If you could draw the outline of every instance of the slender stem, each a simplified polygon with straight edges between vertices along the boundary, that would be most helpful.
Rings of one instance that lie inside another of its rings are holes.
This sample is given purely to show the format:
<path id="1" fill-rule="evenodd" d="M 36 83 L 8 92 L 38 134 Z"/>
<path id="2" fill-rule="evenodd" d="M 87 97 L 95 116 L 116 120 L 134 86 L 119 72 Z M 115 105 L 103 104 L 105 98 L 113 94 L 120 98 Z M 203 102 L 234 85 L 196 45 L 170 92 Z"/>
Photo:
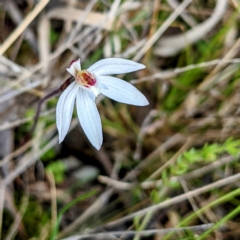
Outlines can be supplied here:
<path id="1" fill-rule="evenodd" d="M 57 95 L 61 93 L 62 92 L 60 88 L 58 89 L 57 89 L 46 95 L 46 96 L 39 100 L 36 113 L 34 118 L 34 122 L 31 128 L 30 133 L 31 138 L 35 130 L 39 117 L 42 105 L 44 102 L 52 97 Z"/>
<path id="2" fill-rule="evenodd" d="M 35 130 L 39 117 L 41 109 L 43 103 L 54 96 L 58 95 L 66 89 L 74 80 L 74 78 L 73 77 L 69 77 L 59 88 L 51 92 L 41 99 L 39 100 L 36 113 L 34 118 L 34 122 L 32 127 L 29 133 L 30 133 L 30 139 L 33 135 Z"/>

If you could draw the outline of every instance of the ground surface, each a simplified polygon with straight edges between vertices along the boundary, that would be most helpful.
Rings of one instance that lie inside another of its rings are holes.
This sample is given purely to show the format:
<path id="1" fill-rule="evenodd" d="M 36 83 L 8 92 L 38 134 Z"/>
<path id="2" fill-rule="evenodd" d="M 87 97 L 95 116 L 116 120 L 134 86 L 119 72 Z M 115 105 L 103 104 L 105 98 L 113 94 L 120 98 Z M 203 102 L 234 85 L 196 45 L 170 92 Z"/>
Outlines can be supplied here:
<path id="1" fill-rule="evenodd" d="M 0 3 L 0 158 L 0 231 L 2 239 L 141 239 L 239 239 L 240 209 L 240 166 L 239 162 L 240 136 L 240 71 L 239 8 L 237 0 L 181 0 L 144 0 L 140 1 L 122 0 L 86 1 L 82 0 L 60 1 L 7 0 Z M 104 139 L 102 148 L 97 152 L 86 139 L 74 112 L 71 128 L 63 143 L 59 145 L 55 113 L 58 95 L 43 104 L 33 137 L 29 135 L 39 100 L 60 86 L 69 76 L 66 70 L 72 60 L 80 58 L 84 69 L 99 60 L 108 57 L 119 57 L 143 63 L 147 68 L 138 72 L 117 76 L 131 83 L 146 96 L 150 104 L 145 107 L 137 107 L 115 102 L 101 96 L 97 99 L 98 109 L 102 120 Z"/>

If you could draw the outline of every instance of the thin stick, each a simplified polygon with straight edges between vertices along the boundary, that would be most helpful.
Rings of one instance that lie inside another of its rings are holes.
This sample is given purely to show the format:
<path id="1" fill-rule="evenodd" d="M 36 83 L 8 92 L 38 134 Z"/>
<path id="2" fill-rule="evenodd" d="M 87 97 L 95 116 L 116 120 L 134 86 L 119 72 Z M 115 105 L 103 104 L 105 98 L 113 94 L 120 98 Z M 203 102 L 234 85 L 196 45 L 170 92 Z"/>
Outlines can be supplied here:
<path id="1" fill-rule="evenodd" d="M 49 0 L 43 0 L 39 2 L 35 7 L 25 18 L 19 25 L 12 33 L 4 42 L 0 47 L 0 55 L 3 55 L 4 53 L 12 44 L 23 32 L 33 20 L 47 4 L 48 4 Z"/>
<path id="2" fill-rule="evenodd" d="M 41 99 L 40 100 L 38 103 L 36 114 L 34 118 L 34 122 L 32 127 L 30 131 L 30 136 L 31 138 L 35 130 L 37 124 L 41 109 L 43 103 L 47 100 L 61 93 L 61 89 L 59 88 L 48 94 L 44 97 Z"/>
<path id="3" fill-rule="evenodd" d="M 152 75 L 146 76 L 142 78 L 136 80 L 136 79 L 131 80 L 130 83 L 132 84 L 136 84 L 141 83 L 147 81 L 153 81 L 156 79 L 165 79 L 172 78 L 178 74 L 195 69 L 201 68 L 205 68 L 220 64 L 233 64 L 240 63 L 240 59 L 238 58 L 235 58 L 231 59 L 215 59 L 211 61 L 203 62 L 195 64 L 191 64 L 184 67 L 178 68 L 176 68 L 172 70 L 170 70 L 158 72 Z"/>
<path id="4" fill-rule="evenodd" d="M 87 238 L 96 239 L 106 239 L 104 240 L 111 239 L 116 239 L 116 235 L 118 237 L 124 234 L 124 236 L 133 237 L 136 235 L 147 236 L 155 235 L 156 234 L 160 235 L 164 235 L 170 232 L 176 232 L 174 233 L 185 231 L 187 230 L 197 232 L 201 232 L 211 228 L 214 224 L 212 223 L 208 223 L 210 224 L 205 224 L 194 226 L 179 228 L 156 229 L 155 229 L 139 231 L 127 230 L 129 231 L 119 231 L 113 232 L 99 233 L 89 234 L 77 235 L 66 238 L 63 240 L 78 240 Z"/>

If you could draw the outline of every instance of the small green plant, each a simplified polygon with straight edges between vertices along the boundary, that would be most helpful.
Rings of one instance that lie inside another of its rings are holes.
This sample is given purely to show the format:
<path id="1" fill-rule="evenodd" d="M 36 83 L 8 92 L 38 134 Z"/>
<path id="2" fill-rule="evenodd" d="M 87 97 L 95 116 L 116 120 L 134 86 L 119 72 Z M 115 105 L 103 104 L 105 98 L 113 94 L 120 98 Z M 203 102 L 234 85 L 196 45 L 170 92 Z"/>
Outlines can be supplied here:
<path id="1" fill-rule="evenodd" d="M 173 165 L 170 170 L 170 175 L 178 175 L 179 176 L 188 172 L 194 164 L 201 164 L 213 162 L 215 161 L 224 154 L 228 154 L 236 157 L 240 150 L 240 140 L 235 140 L 231 138 L 228 138 L 224 143 L 220 144 L 221 143 L 206 144 L 200 149 L 193 148 L 188 151 L 184 152 L 183 154 L 178 157 L 176 164 Z M 166 175 L 166 171 L 163 175 L 163 178 L 165 179 L 170 176 Z"/>
<path id="2" fill-rule="evenodd" d="M 63 182 L 64 178 L 64 173 L 66 169 L 65 165 L 64 164 L 61 160 L 57 161 L 51 163 L 47 166 L 46 171 L 51 171 L 53 173 L 55 180 L 56 183 L 60 183 Z"/>

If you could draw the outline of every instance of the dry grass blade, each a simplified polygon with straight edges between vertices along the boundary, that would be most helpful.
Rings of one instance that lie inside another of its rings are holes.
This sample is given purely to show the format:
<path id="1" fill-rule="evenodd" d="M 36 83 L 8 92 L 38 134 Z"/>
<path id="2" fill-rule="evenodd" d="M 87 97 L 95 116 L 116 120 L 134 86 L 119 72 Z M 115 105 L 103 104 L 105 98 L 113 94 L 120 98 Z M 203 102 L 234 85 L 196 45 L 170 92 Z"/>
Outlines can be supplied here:
<path id="1" fill-rule="evenodd" d="M 167 161 L 167 162 L 151 175 L 149 176 L 147 180 L 152 180 L 157 178 L 161 173 L 161 172 L 169 166 L 174 164 L 179 156 L 184 152 L 189 149 L 192 145 L 194 141 L 197 137 L 198 136 L 190 136 L 186 141 L 184 145 L 174 154 L 172 158 Z"/>
<path id="2" fill-rule="evenodd" d="M 49 78 L 47 74 L 51 65 L 49 61 L 48 60 L 50 52 L 50 45 L 49 41 L 50 37 L 50 22 L 48 18 L 47 18 L 45 14 L 42 14 L 41 16 L 40 23 L 38 27 L 39 43 L 39 52 L 40 62 L 44 63 L 43 64 L 42 73 L 44 77 L 42 84 L 43 87 L 46 87 L 48 83 L 49 79 Z"/>
<path id="3" fill-rule="evenodd" d="M 151 36 L 151 37 L 146 43 L 140 51 L 134 56 L 133 60 L 135 61 L 139 61 L 142 57 L 153 45 L 162 35 L 172 23 L 192 1 L 193 0 L 184 0 L 175 10 L 169 17 L 161 26 L 155 33 L 155 34 Z"/>
<path id="4" fill-rule="evenodd" d="M 155 54 L 162 56 L 168 57 L 176 55 L 179 51 L 188 45 L 196 42 L 205 37 L 216 25 L 223 17 L 227 9 L 228 0 L 221 0 L 220 1 L 216 1 L 216 5 L 212 15 L 204 22 L 199 24 L 195 26 L 191 29 L 181 34 L 176 35 L 174 36 L 166 37 L 162 39 L 158 42 L 159 47 L 158 45 L 154 50 Z"/>
<path id="5" fill-rule="evenodd" d="M 137 235 L 139 235 L 142 237 L 146 236 L 159 235 L 164 235 L 170 232 L 175 232 L 175 233 L 184 231 L 188 231 L 188 230 L 199 233 L 200 232 L 204 231 L 212 227 L 214 225 L 210 223 L 209 224 L 205 224 L 201 225 L 188 227 L 182 228 L 178 228 L 160 229 L 150 230 L 138 231 L 134 231 L 128 230 L 128 231 L 108 232 L 104 233 L 86 234 L 73 236 L 66 238 L 63 239 L 66 240 L 78 240 L 87 238 L 96 239 L 116 239 L 116 237 L 123 235 L 123 233 L 126 238 L 129 237 L 133 237 Z"/>
<path id="6" fill-rule="evenodd" d="M 16 235 L 20 224 L 21 224 L 23 216 L 27 209 L 29 200 L 29 196 L 25 196 L 22 201 L 21 208 L 20 206 L 20 211 L 16 213 L 15 219 L 11 227 L 10 228 L 8 233 L 4 239 L 5 240 L 9 240 L 14 239 L 15 235 Z"/>
<path id="7" fill-rule="evenodd" d="M 47 4 L 48 4 L 49 0 L 41 0 L 35 7 L 22 22 L 12 33 L 4 42 L 0 47 L 0 55 L 3 55 L 5 52 L 11 45 L 23 32 L 27 27 L 33 20 L 44 8 Z"/>
<path id="8" fill-rule="evenodd" d="M 220 159 L 210 164 L 185 174 L 181 176 L 173 176 L 168 180 L 171 181 L 177 181 L 182 180 L 187 181 L 196 178 L 202 177 L 202 176 L 223 166 L 239 160 L 240 156 L 228 156 Z M 141 183 L 130 183 L 121 181 L 104 176 L 99 175 L 98 180 L 102 183 L 117 189 L 124 190 L 128 190 L 133 189 L 137 187 L 141 187 L 143 189 L 149 189 L 163 186 L 163 181 L 161 180 L 157 180 L 153 181 L 147 180 Z"/>
<path id="9" fill-rule="evenodd" d="M 141 216 L 145 214 L 150 211 L 154 212 L 159 210 L 165 208 L 172 206 L 173 204 L 177 204 L 187 199 L 187 198 L 197 196 L 204 193 L 213 190 L 211 189 L 216 189 L 235 182 L 239 180 L 240 178 L 240 173 L 239 173 L 232 176 L 222 179 L 210 184 L 205 186 L 188 192 L 177 196 L 163 202 L 138 211 L 128 215 L 120 219 L 111 222 L 103 226 L 106 227 L 112 227 L 116 225 L 120 224 L 132 219 L 137 216 Z"/>
<path id="10" fill-rule="evenodd" d="M 133 84 L 136 84 L 148 81 L 153 81 L 157 79 L 165 79 L 172 78 L 177 75 L 188 71 L 200 68 L 209 68 L 212 66 L 218 65 L 221 64 L 235 64 L 240 63 L 240 59 L 238 58 L 234 58 L 232 59 L 216 59 L 208 62 L 204 62 L 196 64 L 192 64 L 185 67 L 180 68 L 176 68 L 172 70 L 163 71 L 153 74 L 154 75 L 144 77 L 137 80 L 133 80 L 129 81 Z"/>
<path id="11" fill-rule="evenodd" d="M 54 19 L 69 20 L 73 22 L 77 22 L 79 20 L 79 16 L 86 14 L 86 11 L 78 9 L 72 8 L 64 9 L 66 8 L 57 8 L 59 9 L 55 9 L 49 12 L 47 16 L 50 19 Z M 89 12 L 87 16 L 83 18 L 84 24 L 92 26 L 95 26 L 99 24 L 99 22 L 101 22 L 105 20 L 107 16 L 107 14 L 97 13 L 93 12 Z M 113 22 L 113 20 L 111 20 L 107 22 L 107 24 L 102 25 L 102 29 L 103 28 L 107 30 L 111 30 Z"/>
<path id="12" fill-rule="evenodd" d="M 6 2 L 8 11 L 11 16 L 11 17 L 15 23 L 16 24 L 17 24 L 23 21 L 23 16 L 20 9 L 17 7 L 15 2 L 11 0 L 10 0 Z M 32 29 L 30 28 L 26 28 L 25 34 L 23 33 L 22 35 L 29 43 L 34 51 L 37 52 L 37 42 L 34 34 Z"/>

